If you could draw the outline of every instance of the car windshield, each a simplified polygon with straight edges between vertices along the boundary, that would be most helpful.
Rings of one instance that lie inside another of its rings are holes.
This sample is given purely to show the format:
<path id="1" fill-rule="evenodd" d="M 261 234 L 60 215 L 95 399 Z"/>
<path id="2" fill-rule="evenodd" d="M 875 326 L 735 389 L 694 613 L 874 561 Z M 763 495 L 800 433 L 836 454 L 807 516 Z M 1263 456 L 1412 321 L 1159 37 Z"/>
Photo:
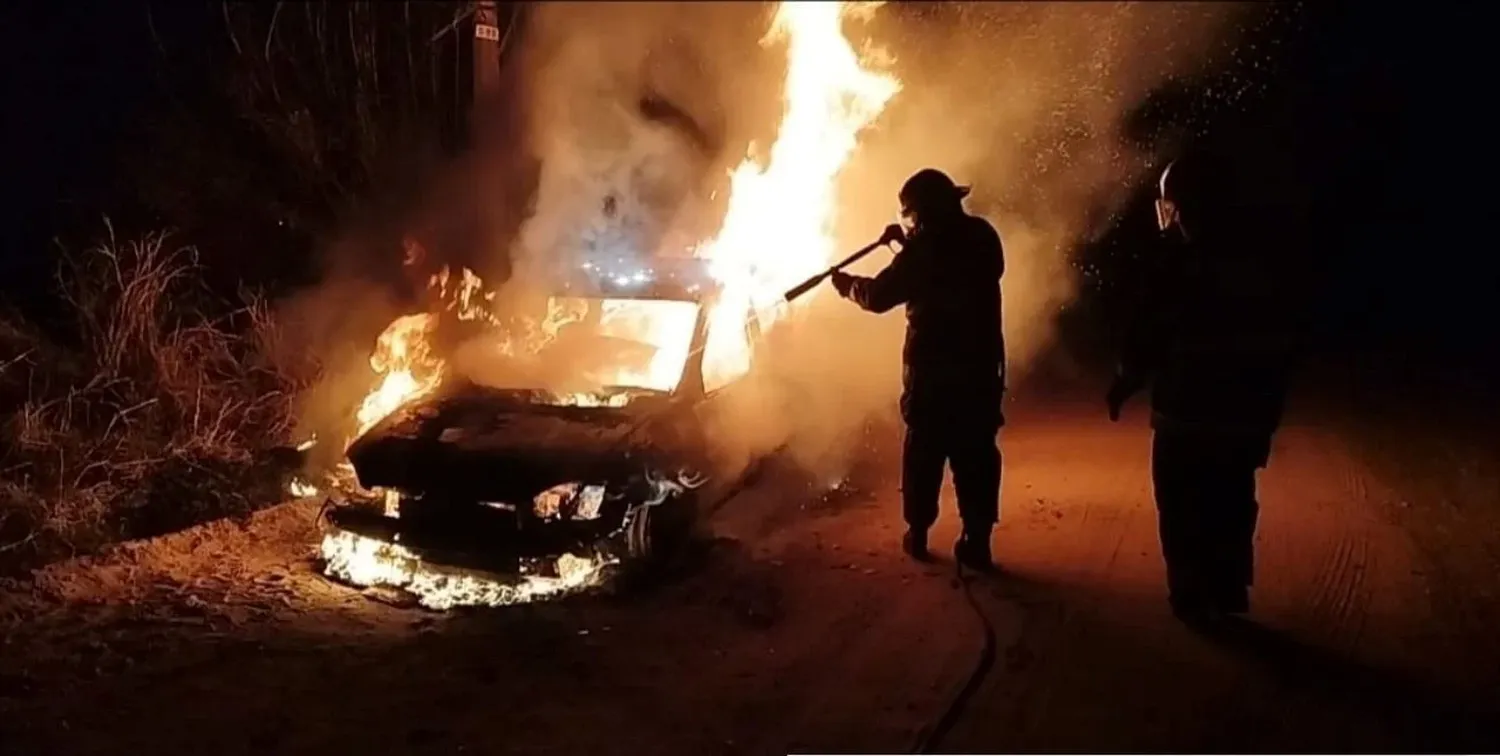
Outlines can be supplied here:
<path id="1" fill-rule="evenodd" d="M 557 296 L 546 299 L 545 312 L 524 319 L 529 325 L 524 334 L 506 333 L 484 341 L 486 360 L 466 359 L 470 380 L 496 388 L 543 392 L 550 404 L 623 406 L 635 392 L 666 393 L 674 391 L 682 380 L 691 349 L 700 305 L 691 301 Z"/>

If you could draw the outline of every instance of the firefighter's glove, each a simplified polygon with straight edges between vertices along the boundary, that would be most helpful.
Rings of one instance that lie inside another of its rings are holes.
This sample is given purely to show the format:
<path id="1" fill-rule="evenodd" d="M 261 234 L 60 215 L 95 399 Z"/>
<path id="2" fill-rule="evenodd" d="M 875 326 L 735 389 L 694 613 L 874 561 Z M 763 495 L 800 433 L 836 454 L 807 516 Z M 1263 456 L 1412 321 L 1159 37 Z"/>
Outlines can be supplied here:
<path id="1" fill-rule="evenodd" d="M 881 244 L 899 243 L 904 245 L 906 242 L 906 236 L 904 228 L 898 224 L 891 224 L 886 227 L 880 239 Z"/>
<path id="2" fill-rule="evenodd" d="M 853 276 L 842 271 L 834 271 L 831 276 L 831 281 L 835 289 L 841 297 L 847 298 L 850 293 L 854 280 Z"/>
<path id="3" fill-rule="evenodd" d="M 1118 421 L 1124 405 L 1135 392 L 1134 382 L 1129 380 L 1125 376 L 1116 377 L 1107 394 L 1106 400 L 1111 421 Z"/>

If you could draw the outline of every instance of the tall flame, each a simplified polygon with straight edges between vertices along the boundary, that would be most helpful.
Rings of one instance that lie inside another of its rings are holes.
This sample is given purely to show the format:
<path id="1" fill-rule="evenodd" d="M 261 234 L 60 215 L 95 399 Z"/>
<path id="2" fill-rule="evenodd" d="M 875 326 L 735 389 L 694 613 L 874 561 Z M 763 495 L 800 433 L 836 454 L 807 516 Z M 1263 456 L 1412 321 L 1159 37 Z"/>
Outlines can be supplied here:
<path id="1" fill-rule="evenodd" d="M 765 327 L 784 314 L 778 306 L 782 291 L 827 267 L 833 255 L 837 202 L 835 180 L 856 146 L 858 133 L 871 124 L 901 87 L 895 76 L 866 69 L 841 30 L 846 17 L 870 12 L 880 3 L 782 2 L 778 8 L 771 29 L 761 43 L 786 41 L 788 58 L 784 95 L 786 110 L 765 168 L 748 158 L 731 175 L 731 200 L 720 234 L 699 250 L 726 289 L 710 320 L 710 340 L 705 350 L 705 376 L 710 386 L 745 372 L 749 366 L 749 345 L 741 321 L 753 309 Z"/>
<path id="2" fill-rule="evenodd" d="M 371 368 L 380 378 L 380 384 L 366 396 L 357 412 L 357 437 L 363 434 L 385 417 L 402 405 L 435 389 L 441 381 L 444 368 L 443 362 L 431 353 L 428 338 L 437 320 L 432 314 L 418 314 L 398 318 L 379 336 L 376 348 L 370 359 Z"/>

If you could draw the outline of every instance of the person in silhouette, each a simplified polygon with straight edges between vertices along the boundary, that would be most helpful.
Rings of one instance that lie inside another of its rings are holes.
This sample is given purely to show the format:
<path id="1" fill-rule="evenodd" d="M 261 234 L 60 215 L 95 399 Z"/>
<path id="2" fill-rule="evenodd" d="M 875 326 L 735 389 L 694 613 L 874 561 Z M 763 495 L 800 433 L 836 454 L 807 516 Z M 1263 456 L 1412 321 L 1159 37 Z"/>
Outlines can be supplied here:
<path id="1" fill-rule="evenodd" d="M 1209 152 L 1197 152 L 1172 161 L 1160 178 L 1156 207 L 1162 247 L 1153 257 L 1147 283 L 1106 400 L 1111 420 L 1117 420 L 1127 399 L 1150 384 L 1153 433 L 1151 471 L 1171 608 L 1179 618 L 1193 625 L 1247 612 L 1253 579 L 1254 539 L 1258 515 L 1256 472 L 1268 464 L 1272 438 L 1281 420 L 1292 353 L 1291 305 L 1279 300 L 1280 288 L 1269 260 L 1268 222 L 1248 218 L 1252 210 L 1234 162 Z"/>
<path id="2" fill-rule="evenodd" d="M 906 427 L 902 463 L 902 504 L 907 527 L 902 548 L 917 560 L 928 560 L 928 531 L 935 521 L 945 465 L 951 465 L 963 530 L 953 552 L 961 564 L 980 571 L 993 568 L 990 539 L 999 514 L 1001 459 L 997 438 L 1004 421 L 1001 403 L 1005 389 L 1005 353 L 1002 329 L 1000 280 L 1005 269 L 1001 237 L 988 221 L 968 213 L 961 202 L 970 192 L 941 171 L 929 168 L 915 173 L 898 193 L 904 222 L 887 228 L 881 240 L 902 245 L 891 264 L 871 279 L 837 272 L 831 278 L 838 293 L 869 312 L 882 313 L 905 304 L 907 325 L 903 353 L 903 391 L 899 406 Z"/>

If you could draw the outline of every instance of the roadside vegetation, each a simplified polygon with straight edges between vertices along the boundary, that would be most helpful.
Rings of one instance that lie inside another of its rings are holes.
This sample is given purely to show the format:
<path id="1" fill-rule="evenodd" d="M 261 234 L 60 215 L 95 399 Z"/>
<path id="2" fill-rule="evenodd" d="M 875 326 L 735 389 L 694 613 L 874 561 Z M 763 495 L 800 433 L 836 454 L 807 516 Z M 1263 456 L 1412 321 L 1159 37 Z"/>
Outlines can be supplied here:
<path id="1" fill-rule="evenodd" d="M 63 320 L 50 328 L 39 327 L 13 313 L 0 317 L 0 348 L 7 357 L 0 377 L 0 547 L 4 564 L 18 565 L 91 551 L 109 542 L 164 533 L 207 518 L 248 513 L 260 502 L 275 500 L 280 483 L 266 462 L 265 450 L 288 441 L 295 397 L 317 373 L 317 364 L 290 348 L 266 298 L 247 289 L 235 300 L 220 299 L 205 288 L 196 252 L 163 232 L 135 240 L 118 240 L 107 226 L 102 240 L 84 251 L 60 250 L 56 284 Z"/>
<path id="2" fill-rule="evenodd" d="M 64 241 L 34 252 L 48 257 L 49 281 L 7 282 L 25 294 L 0 309 L 0 575 L 91 552 L 122 540 L 154 536 L 211 519 L 240 516 L 282 500 L 287 471 L 271 450 L 295 443 L 299 417 L 329 372 L 306 322 L 305 293 L 342 269 L 364 275 L 367 290 L 400 278 L 402 227 L 430 176 L 462 147 L 470 29 L 463 25 L 468 2 L 364 2 L 272 3 L 228 2 L 204 7 L 206 15 L 172 28 L 143 13 L 156 49 L 158 100 L 137 126 L 127 129 L 112 183 L 88 224 L 57 229 Z M 352 320 L 348 297 L 330 306 Z"/>

